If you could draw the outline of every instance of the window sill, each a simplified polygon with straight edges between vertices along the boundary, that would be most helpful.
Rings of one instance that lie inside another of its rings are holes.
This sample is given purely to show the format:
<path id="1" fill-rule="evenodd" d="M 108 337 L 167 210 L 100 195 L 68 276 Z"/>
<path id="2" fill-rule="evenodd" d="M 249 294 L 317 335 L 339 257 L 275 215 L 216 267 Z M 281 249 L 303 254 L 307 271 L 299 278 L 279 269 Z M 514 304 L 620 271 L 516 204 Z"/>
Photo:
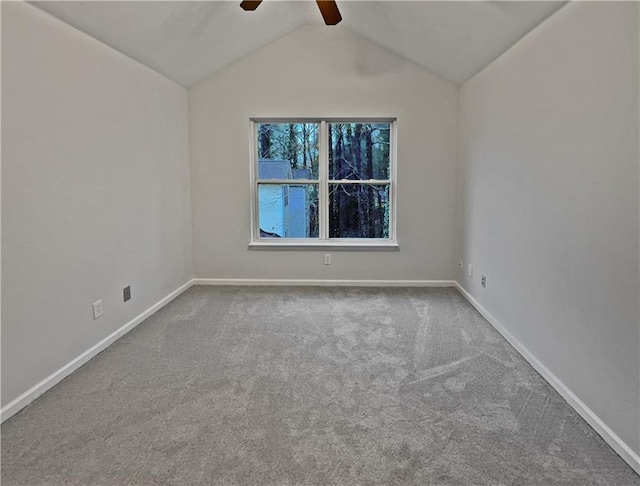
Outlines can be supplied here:
<path id="1" fill-rule="evenodd" d="M 250 242 L 248 246 L 249 250 L 333 250 L 356 251 L 399 251 L 399 246 L 397 242 L 389 241 L 325 241 L 321 242 L 315 241 L 311 242 L 305 241 L 260 241 Z"/>

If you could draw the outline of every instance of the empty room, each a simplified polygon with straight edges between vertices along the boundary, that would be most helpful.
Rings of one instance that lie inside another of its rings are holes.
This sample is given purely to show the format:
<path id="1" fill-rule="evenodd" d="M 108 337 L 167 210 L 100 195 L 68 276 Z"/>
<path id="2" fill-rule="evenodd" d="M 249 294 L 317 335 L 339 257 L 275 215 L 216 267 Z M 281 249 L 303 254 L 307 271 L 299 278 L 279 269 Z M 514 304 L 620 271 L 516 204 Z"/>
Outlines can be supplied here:
<path id="1" fill-rule="evenodd" d="M 637 1 L 234 1 L 1 1 L 1 479 L 3 485 L 540 485 L 640 486 L 640 9 Z"/>

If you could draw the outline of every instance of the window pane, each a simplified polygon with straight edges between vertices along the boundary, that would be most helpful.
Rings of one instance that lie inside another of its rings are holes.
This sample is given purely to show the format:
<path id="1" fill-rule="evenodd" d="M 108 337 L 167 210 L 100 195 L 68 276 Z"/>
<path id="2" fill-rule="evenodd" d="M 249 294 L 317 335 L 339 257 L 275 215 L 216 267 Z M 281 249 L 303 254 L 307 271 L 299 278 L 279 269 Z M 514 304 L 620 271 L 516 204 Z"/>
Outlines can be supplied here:
<path id="1" fill-rule="evenodd" d="M 385 180 L 390 179 L 390 143 L 391 123 L 328 123 L 329 135 L 329 178 L 336 180 L 344 179 L 357 180 L 368 180 L 372 179 Z"/>
<path id="2" fill-rule="evenodd" d="M 258 184 L 258 210 L 260 238 L 318 238 L 318 184 L 297 185 L 293 184 Z"/>
<path id="3" fill-rule="evenodd" d="M 319 124 L 315 123 L 257 123 L 258 174 L 258 179 L 305 179 L 318 180 L 318 146 Z"/>
<path id="4" fill-rule="evenodd" d="M 389 238 L 389 185 L 349 184 L 329 184 L 329 234 L 331 238 Z"/>

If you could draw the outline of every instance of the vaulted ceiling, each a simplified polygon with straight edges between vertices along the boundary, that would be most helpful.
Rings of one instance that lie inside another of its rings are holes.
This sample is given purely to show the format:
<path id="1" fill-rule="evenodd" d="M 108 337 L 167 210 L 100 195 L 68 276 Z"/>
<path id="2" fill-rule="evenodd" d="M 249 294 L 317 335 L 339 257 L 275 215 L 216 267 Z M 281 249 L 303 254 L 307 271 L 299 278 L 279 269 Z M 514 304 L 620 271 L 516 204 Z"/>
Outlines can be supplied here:
<path id="1" fill-rule="evenodd" d="M 244 56 L 309 23 L 323 23 L 314 1 L 265 0 L 256 12 L 243 12 L 238 1 L 49 1 L 32 3 L 78 29 L 98 39 L 186 87 Z M 426 68 L 455 83 L 463 83 L 495 59 L 529 31 L 565 4 L 559 1 L 372 1 L 337 0 L 344 22 L 326 29 L 349 29 Z"/>

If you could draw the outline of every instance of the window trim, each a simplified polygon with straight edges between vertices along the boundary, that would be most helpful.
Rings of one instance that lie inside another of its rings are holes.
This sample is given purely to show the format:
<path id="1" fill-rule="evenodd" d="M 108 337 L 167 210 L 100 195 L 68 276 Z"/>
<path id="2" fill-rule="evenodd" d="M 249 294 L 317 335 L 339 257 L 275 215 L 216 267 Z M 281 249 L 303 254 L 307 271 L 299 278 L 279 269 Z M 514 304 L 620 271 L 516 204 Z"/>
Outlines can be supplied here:
<path id="1" fill-rule="evenodd" d="M 343 249 L 348 250 L 399 250 L 397 238 L 397 117 L 383 117 L 351 118 L 339 117 L 311 118 L 299 117 L 257 118 L 251 117 L 250 122 L 250 236 L 249 249 L 266 250 L 270 249 L 283 250 Z M 328 123 L 390 123 L 390 180 L 352 180 L 348 179 L 334 180 L 328 179 Z M 258 150 L 258 126 L 262 123 L 319 123 L 319 138 L 318 180 L 288 180 L 273 179 L 257 180 Z M 330 183 L 339 183 L 377 185 L 389 185 L 389 201 L 391 205 L 389 216 L 389 238 L 330 238 L 328 234 L 329 224 L 328 192 Z M 262 184 L 318 184 L 318 204 L 319 236 L 315 238 L 261 238 L 259 230 L 258 187 Z"/>

